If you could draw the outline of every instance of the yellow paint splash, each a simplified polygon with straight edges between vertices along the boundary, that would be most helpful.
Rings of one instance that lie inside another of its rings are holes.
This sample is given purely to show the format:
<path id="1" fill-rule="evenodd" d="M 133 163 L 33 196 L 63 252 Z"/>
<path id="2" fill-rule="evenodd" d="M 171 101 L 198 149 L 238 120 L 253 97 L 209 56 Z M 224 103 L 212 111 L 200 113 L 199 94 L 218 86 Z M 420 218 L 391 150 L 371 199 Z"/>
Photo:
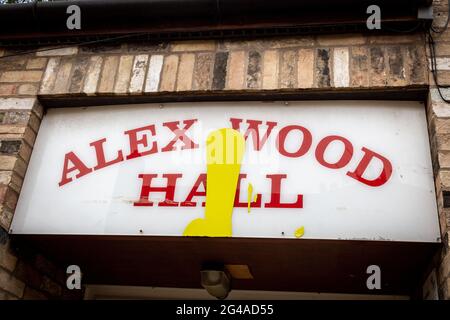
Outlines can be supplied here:
<path id="1" fill-rule="evenodd" d="M 253 187 L 251 183 L 249 183 L 248 186 L 248 196 L 247 203 L 248 201 L 247 205 L 248 203 L 247 210 L 249 214 L 251 210 L 252 195 L 253 191 Z"/>
<path id="2" fill-rule="evenodd" d="M 245 150 L 245 139 L 238 131 L 228 128 L 224 128 L 212 132 L 207 139 L 207 171 L 206 194 L 205 217 L 191 221 L 184 231 L 183 236 L 189 236 L 231 237 L 232 233 L 232 216 L 234 201 L 240 170 L 242 160 Z"/>
<path id="3" fill-rule="evenodd" d="M 296 238 L 301 238 L 304 234 L 304 226 L 299 227 L 297 230 L 296 230 L 294 234 Z"/>
<path id="4" fill-rule="evenodd" d="M 251 211 L 251 203 L 253 203 L 257 201 L 258 196 L 257 192 L 252 198 L 253 191 L 254 189 L 252 184 L 250 183 L 249 182 L 248 189 L 248 195 L 247 204 L 248 204 L 247 209 L 249 214 Z"/>

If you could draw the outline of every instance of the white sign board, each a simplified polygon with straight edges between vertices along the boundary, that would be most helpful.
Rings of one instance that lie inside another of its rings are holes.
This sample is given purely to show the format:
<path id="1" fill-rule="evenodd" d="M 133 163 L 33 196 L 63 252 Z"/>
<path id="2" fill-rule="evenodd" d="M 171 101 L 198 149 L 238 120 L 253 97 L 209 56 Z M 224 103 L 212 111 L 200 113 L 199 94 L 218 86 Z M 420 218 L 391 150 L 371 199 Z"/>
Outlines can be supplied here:
<path id="1" fill-rule="evenodd" d="M 205 217 L 205 198 L 211 215 L 219 226 L 230 225 L 230 237 L 243 237 L 377 240 L 439 242 L 439 231 L 432 169 L 424 104 L 416 102 L 368 101 L 309 101 L 305 102 L 229 102 L 155 104 L 49 109 L 41 124 L 10 232 L 18 234 L 55 234 L 148 235 L 182 236 L 190 222 Z M 221 183 L 219 173 L 207 175 L 207 135 L 221 128 L 235 128 L 246 140 L 237 184 Z M 234 188 L 235 197 L 232 203 L 223 196 L 228 188 Z M 218 217 L 218 212 L 227 206 L 233 208 L 228 217 Z M 205 195 L 205 182 L 214 190 Z"/>

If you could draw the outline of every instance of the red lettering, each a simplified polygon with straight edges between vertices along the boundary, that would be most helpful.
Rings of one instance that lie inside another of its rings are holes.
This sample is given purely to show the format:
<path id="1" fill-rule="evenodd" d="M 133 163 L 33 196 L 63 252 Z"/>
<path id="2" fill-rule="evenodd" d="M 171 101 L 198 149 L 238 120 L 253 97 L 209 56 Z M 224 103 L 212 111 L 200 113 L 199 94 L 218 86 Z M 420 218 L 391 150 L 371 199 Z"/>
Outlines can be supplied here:
<path id="1" fill-rule="evenodd" d="M 152 180 L 158 176 L 157 174 L 139 174 L 138 177 L 142 179 L 142 185 L 140 197 L 139 201 L 133 203 L 134 206 L 153 206 L 153 202 L 149 201 L 150 193 L 153 192 L 160 192 L 165 194 L 165 201 L 159 202 L 158 206 L 169 207 L 178 206 L 178 202 L 174 202 L 174 196 L 175 192 L 176 182 L 178 178 L 182 177 L 182 174 L 163 174 L 163 178 L 167 178 L 167 185 L 164 187 L 152 187 L 151 184 Z"/>
<path id="2" fill-rule="evenodd" d="M 328 136 L 322 139 L 319 143 L 317 147 L 315 152 L 315 156 L 318 162 L 322 165 L 328 168 L 334 169 L 338 169 L 342 168 L 347 165 L 350 161 L 352 157 L 353 153 L 353 147 L 350 141 L 343 137 L 339 136 L 331 135 L 333 136 Z M 340 141 L 344 143 L 344 151 L 341 157 L 337 162 L 333 163 L 327 162 L 324 158 L 324 154 L 329 144 L 334 141 Z"/>
<path id="3" fill-rule="evenodd" d="M 271 198 L 270 202 L 265 204 L 265 208 L 303 208 L 303 196 L 299 194 L 295 203 L 281 203 L 281 195 L 280 197 L 281 189 L 281 180 L 288 177 L 286 174 L 274 174 L 272 175 L 266 175 L 266 177 L 272 180 L 271 187 Z"/>
<path id="4" fill-rule="evenodd" d="M 184 201 L 180 203 L 180 206 L 187 207 L 195 207 L 196 203 L 191 200 L 195 197 L 201 196 L 205 197 L 206 195 L 206 174 L 200 174 L 198 178 L 193 187 Z M 204 185 L 203 186 L 204 191 L 198 191 L 200 185 Z M 206 202 L 202 202 L 202 206 L 204 207 Z"/>
<path id="5" fill-rule="evenodd" d="M 277 142 L 276 146 L 281 155 L 288 157 L 299 157 L 304 155 L 308 151 L 311 146 L 312 142 L 312 136 L 309 130 L 301 126 L 294 125 L 290 125 L 285 127 L 281 129 L 278 135 Z M 288 152 L 285 148 L 285 141 L 290 131 L 299 130 L 303 133 L 303 138 L 302 143 L 297 151 L 293 152 Z"/>
<path id="6" fill-rule="evenodd" d="M 376 187 L 380 186 L 384 184 L 388 181 L 392 174 L 392 165 L 390 161 L 381 155 L 370 150 L 364 147 L 363 146 L 362 150 L 365 154 L 360 162 L 354 172 L 348 172 L 347 175 L 369 186 Z M 383 169 L 379 176 L 375 179 L 371 180 L 366 179 L 362 177 L 365 171 L 373 158 L 377 158 L 382 161 L 383 165 Z"/>
<path id="7" fill-rule="evenodd" d="M 72 181 L 72 178 L 68 178 L 68 174 L 74 171 L 78 171 L 79 172 L 75 176 L 77 179 L 93 171 L 91 170 L 93 169 L 88 168 L 75 154 L 74 152 L 70 152 L 65 155 L 62 176 L 60 183 L 59 181 L 59 186 L 62 186 Z M 74 165 L 69 168 L 69 163 L 70 162 Z"/>
<path id="8" fill-rule="evenodd" d="M 153 125 L 143 127 L 123 132 L 129 136 L 130 148 L 130 154 L 126 158 L 127 160 L 147 155 L 152 154 L 157 152 L 157 143 L 153 141 L 152 147 L 148 150 L 143 151 L 139 151 L 139 146 L 147 147 L 148 145 L 147 134 L 143 134 L 139 140 L 137 136 L 137 133 L 145 131 L 149 131 L 154 137 L 155 133 L 155 126 Z"/>
<path id="9" fill-rule="evenodd" d="M 266 124 L 268 127 L 263 137 L 260 139 L 259 129 L 259 125 L 263 123 L 262 121 L 254 120 L 247 120 L 248 125 L 249 125 L 244 135 L 245 141 L 250 134 L 252 135 L 253 144 L 255 151 L 260 151 L 266 142 L 272 130 L 278 123 L 267 121 Z M 230 118 L 230 121 L 234 130 L 240 131 L 240 123 L 244 120 L 236 118 Z"/>
<path id="10" fill-rule="evenodd" d="M 106 142 L 106 138 L 103 138 L 103 139 L 90 143 L 90 146 L 93 146 L 95 149 L 97 160 L 97 164 L 94 168 L 94 170 L 98 170 L 113 164 L 120 162 L 124 160 L 123 155 L 121 150 L 119 150 L 116 159 L 110 161 L 106 161 L 103 147 L 103 143 Z"/>
<path id="11" fill-rule="evenodd" d="M 199 145 L 195 143 L 186 135 L 186 131 L 198 120 L 196 119 L 192 119 L 190 120 L 184 120 L 183 123 L 185 125 L 183 128 L 179 128 L 178 126 L 180 122 L 179 121 L 162 123 L 163 125 L 170 129 L 175 135 L 175 137 L 160 151 L 164 152 L 176 150 L 175 143 L 179 140 L 184 143 L 180 150 L 199 148 Z"/>

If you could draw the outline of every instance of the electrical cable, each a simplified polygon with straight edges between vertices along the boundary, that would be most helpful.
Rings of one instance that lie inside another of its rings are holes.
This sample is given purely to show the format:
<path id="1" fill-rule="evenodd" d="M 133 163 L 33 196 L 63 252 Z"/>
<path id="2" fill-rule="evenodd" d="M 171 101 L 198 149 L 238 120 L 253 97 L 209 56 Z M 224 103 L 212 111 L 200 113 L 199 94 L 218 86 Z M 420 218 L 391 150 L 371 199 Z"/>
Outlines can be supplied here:
<path id="1" fill-rule="evenodd" d="M 89 41 L 76 43 L 71 44 L 71 46 L 83 46 L 101 43 L 118 40 L 136 37 L 142 36 L 148 34 L 146 33 L 135 33 L 131 34 L 128 34 L 115 37 Z M 12 54 L 6 55 L 0 57 L 0 60 L 5 58 L 23 55 L 35 53 L 48 51 L 65 48 L 70 47 L 68 46 L 57 46 L 59 47 L 55 47 L 35 50 L 24 51 Z"/>
<path id="2" fill-rule="evenodd" d="M 446 31 L 448 27 L 450 19 L 450 1 L 447 1 L 448 9 L 446 23 L 441 29 L 437 29 L 434 27 L 432 25 L 428 31 L 428 44 L 430 55 L 431 72 L 439 95 L 442 100 L 447 103 L 450 103 L 450 99 L 445 98 L 442 89 L 446 89 L 450 88 L 450 85 L 440 85 L 438 77 L 437 61 L 436 54 L 436 47 L 432 32 L 437 34 L 441 34 Z"/>
<path id="3" fill-rule="evenodd" d="M 428 42 L 430 54 L 431 66 L 431 72 L 439 95 L 444 102 L 449 103 L 450 103 L 450 99 L 445 98 L 443 93 L 441 89 L 445 89 L 450 88 L 450 86 L 448 85 L 441 85 L 438 80 L 438 76 L 437 63 L 436 54 L 435 43 L 432 35 L 430 31 L 428 33 Z"/>

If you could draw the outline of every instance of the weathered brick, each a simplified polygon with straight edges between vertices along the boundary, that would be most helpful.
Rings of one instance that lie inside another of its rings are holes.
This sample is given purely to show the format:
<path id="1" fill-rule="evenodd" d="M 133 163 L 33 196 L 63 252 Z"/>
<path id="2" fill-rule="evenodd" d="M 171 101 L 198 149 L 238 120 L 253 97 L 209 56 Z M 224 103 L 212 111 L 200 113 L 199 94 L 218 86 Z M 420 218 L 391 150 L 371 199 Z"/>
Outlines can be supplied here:
<path id="1" fill-rule="evenodd" d="M 437 71 L 437 76 L 439 85 L 450 85 L 450 71 Z M 434 80 L 433 78 L 432 84 L 434 84 Z"/>
<path id="2" fill-rule="evenodd" d="M 445 281 L 446 279 L 450 277 L 450 252 L 447 252 L 446 256 L 444 257 L 440 263 L 440 265 L 438 271 L 438 277 L 441 281 L 441 283 Z"/>
<path id="3" fill-rule="evenodd" d="M 41 120 L 44 115 L 44 107 L 39 102 L 36 98 L 35 100 L 35 104 L 34 104 L 32 109 L 30 110 Z"/>
<path id="4" fill-rule="evenodd" d="M 17 85 L 13 84 L 2 84 L 4 85 L 0 85 L 0 96 L 4 96 L 13 95 L 15 93 Z"/>
<path id="5" fill-rule="evenodd" d="M 440 103 L 445 103 L 441 98 L 440 96 L 437 88 L 431 88 L 430 91 L 430 98 L 433 103 L 437 102 Z M 445 99 L 450 99 L 450 88 L 441 88 L 441 92 Z"/>
<path id="6" fill-rule="evenodd" d="M 134 57 L 130 55 L 125 55 L 127 56 L 122 56 L 121 55 L 119 64 L 117 77 L 114 89 L 115 94 L 116 93 L 127 93 L 130 82 L 131 77 L 131 73 L 133 66 L 133 61 Z"/>
<path id="7" fill-rule="evenodd" d="M 118 43 L 111 43 L 107 44 L 103 43 L 104 44 L 94 44 L 81 46 L 80 49 L 81 53 L 97 54 L 101 54 L 120 53 L 122 50 L 122 44 Z"/>
<path id="8" fill-rule="evenodd" d="M 150 58 L 149 66 L 147 74 L 146 82 L 145 87 L 145 92 L 157 92 L 160 81 L 161 75 L 162 65 L 163 67 L 164 56 L 162 55 L 152 55 Z"/>
<path id="9" fill-rule="evenodd" d="M 129 91 L 131 93 L 139 93 L 143 91 L 143 88 L 145 80 L 146 70 L 147 72 L 148 55 L 137 55 L 134 60 L 134 62 L 131 77 Z"/>
<path id="10" fill-rule="evenodd" d="M 227 77 L 227 82 L 226 89 L 237 90 L 243 89 L 245 74 L 245 61 L 246 55 L 245 51 L 239 50 L 241 51 L 234 51 L 229 53 L 229 57 Z"/>
<path id="11" fill-rule="evenodd" d="M 68 58 L 64 58 L 61 62 L 61 64 L 56 76 L 55 84 L 52 93 L 62 94 L 67 92 L 69 88 L 68 89 L 69 84 L 72 67 L 72 60 Z"/>
<path id="12" fill-rule="evenodd" d="M 154 52 L 158 53 L 167 51 L 169 45 L 167 42 L 153 41 L 145 42 L 139 41 L 141 42 L 128 43 L 127 46 L 127 51 L 131 53 L 143 53 Z"/>
<path id="13" fill-rule="evenodd" d="M 440 289 L 441 294 L 440 295 L 440 299 L 445 300 L 450 300 L 450 278 L 448 278 L 444 281 L 445 282 L 441 284 Z"/>
<path id="14" fill-rule="evenodd" d="M 37 94 L 39 89 L 37 84 L 23 84 L 18 87 L 17 92 L 20 95 L 33 95 L 33 96 Z"/>
<path id="15" fill-rule="evenodd" d="M 281 52 L 280 75 L 280 88 L 293 88 L 296 86 L 297 74 L 296 76 L 297 68 L 297 51 L 293 50 L 289 50 Z"/>
<path id="16" fill-rule="evenodd" d="M 3 203 L 3 205 L 12 211 L 14 211 L 16 207 L 18 198 L 18 194 L 11 188 L 8 188 L 5 195 Z"/>
<path id="17" fill-rule="evenodd" d="M 99 56 L 95 56 L 90 58 L 89 66 L 87 71 L 87 75 L 84 84 L 83 92 L 87 94 L 88 95 L 92 95 L 96 93 L 101 71 L 102 66 L 103 58 Z"/>
<path id="18" fill-rule="evenodd" d="M 71 93 L 79 93 L 82 91 L 83 85 L 84 80 L 86 76 L 86 72 L 88 68 L 89 64 L 89 58 L 87 57 L 81 57 L 77 59 L 76 59 L 73 65 L 73 69 L 72 73 L 71 78 L 69 89 L 68 91 Z"/>
<path id="19" fill-rule="evenodd" d="M 281 49 L 285 48 L 304 47 L 312 46 L 315 44 L 314 37 L 312 36 L 308 36 L 302 35 L 304 36 L 291 37 L 287 38 L 271 39 L 264 39 L 263 42 L 263 47 L 269 49 Z"/>
<path id="20" fill-rule="evenodd" d="M 449 169 L 450 167 L 450 152 L 442 151 L 438 153 L 438 155 L 439 167 L 442 169 Z"/>
<path id="21" fill-rule="evenodd" d="M 20 148 L 18 153 L 21 158 L 26 162 L 28 162 L 31 156 L 32 149 L 31 148 L 27 143 L 21 143 Z"/>
<path id="22" fill-rule="evenodd" d="M 11 176 L 11 180 L 9 184 L 9 188 L 10 187 L 16 192 L 19 194 L 23 183 L 23 178 L 18 175 L 17 173 L 13 172 Z"/>
<path id="23" fill-rule="evenodd" d="M 251 39 L 247 40 L 233 39 L 231 40 L 226 40 L 220 41 L 218 46 L 218 50 L 229 51 L 248 51 L 263 50 L 270 47 L 270 43 L 276 45 L 277 41 L 275 40 L 271 41 L 267 39 Z"/>
<path id="24" fill-rule="evenodd" d="M 214 51 L 216 46 L 215 41 L 206 41 L 204 40 L 200 41 L 192 40 L 194 41 L 189 41 L 173 42 L 171 45 L 171 51 L 174 52 L 178 52 L 197 51 Z"/>
<path id="25" fill-rule="evenodd" d="M 112 93 L 113 91 L 115 80 L 116 72 L 118 67 L 119 57 L 117 56 L 108 56 L 107 58 L 106 56 L 101 76 L 98 91 L 100 93 Z"/>
<path id="26" fill-rule="evenodd" d="M 382 35 L 370 36 L 368 38 L 368 43 L 371 44 L 401 44 L 408 43 L 417 42 L 421 41 L 420 34 L 409 34 L 401 33 L 403 34 L 386 35 L 380 36 Z"/>
<path id="27" fill-rule="evenodd" d="M 0 227 L 4 228 L 5 230 L 9 230 L 12 220 L 13 216 L 13 212 L 2 205 L 0 203 Z"/>
<path id="28" fill-rule="evenodd" d="M 10 294 L 7 292 L 0 289 L 0 300 L 6 300 L 4 301 L 15 300 L 19 300 L 19 298 L 11 294 Z"/>
<path id="29" fill-rule="evenodd" d="M 18 56 L 14 56 L 12 57 L 4 58 L 0 60 L 0 70 L 16 70 L 16 71 L 20 70 L 24 70 L 27 62 L 27 58 L 21 58 Z"/>
<path id="30" fill-rule="evenodd" d="M 436 181 L 437 187 L 437 189 L 449 190 L 450 192 L 450 171 L 443 170 L 439 170 L 438 176 Z"/>
<path id="31" fill-rule="evenodd" d="M 15 124 L 25 125 L 28 123 L 30 116 L 31 112 L 29 111 L 11 111 L 6 113 L 4 119 L 3 123 L 6 124 Z M 1 129 L 0 128 L 1 132 L 5 132 Z"/>
<path id="32" fill-rule="evenodd" d="M 431 106 L 431 110 L 434 116 L 441 118 L 446 118 L 444 117 L 450 118 L 450 106 L 448 103 L 442 102 L 432 102 Z"/>
<path id="33" fill-rule="evenodd" d="M 0 171 L 0 185 L 7 185 L 11 182 L 12 176 L 12 171 Z"/>
<path id="34" fill-rule="evenodd" d="M 370 47 L 370 84 L 373 86 L 386 86 L 387 84 L 386 62 L 385 61 L 384 50 L 380 47 Z"/>
<path id="35" fill-rule="evenodd" d="M 25 110 L 29 110 L 34 108 L 36 104 L 36 98 L 0 98 L 0 109 L 6 110 L 17 109 Z"/>
<path id="36" fill-rule="evenodd" d="M 0 288 L 20 298 L 23 296 L 25 285 L 24 283 L 13 276 L 6 271 L 0 268 Z"/>
<path id="37" fill-rule="evenodd" d="M 57 57 L 53 58 L 50 58 L 47 65 L 41 84 L 40 91 L 41 93 L 46 94 L 51 93 L 55 84 L 57 72 L 61 62 L 61 58 Z"/>
<path id="38" fill-rule="evenodd" d="M 214 54 L 210 53 L 201 53 L 197 55 L 196 64 L 194 72 L 194 76 L 193 87 L 196 90 L 207 90 L 211 89 L 212 79 L 212 74 L 214 66 Z"/>
<path id="39" fill-rule="evenodd" d="M 436 136 L 437 146 L 437 150 L 446 151 L 450 151 L 450 134 L 439 134 L 437 135 Z"/>
<path id="40" fill-rule="evenodd" d="M 17 159 L 15 156 L 5 155 L 0 155 L 0 170 L 5 170 L 10 171 L 14 170 L 14 169 Z"/>
<path id="41" fill-rule="evenodd" d="M 262 87 L 264 89 L 278 89 L 279 67 L 279 60 L 280 58 L 277 50 L 268 50 L 264 52 L 263 59 L 263 64 Z"/>
<path id="42" fill-rule="evenodd" d="M 180 62 L 178 70 L 177 83 L 177 91 L 186 91 L 191 90 L 192 86 L 192 82 L 195 63 L 195 54 L 189 53 L 185 53 L 180 56 Z"/>
<path id="43" fill-rule="evenodd" d="M 317 43 L 321 46 L 335 46 L 356 45 L 360 45 L 366 43 L 366 37 L 361 34 L 330 34 L 328 35 L 319 35 L 317 38 Z"/>
<path id="44" fill-rule="evenodd" d="M 13 140 L 14 139 L 22 139 L 28 143 L 31 147 L 34 143 L 34 141 L 36 137 L 36 133 L 33 130 L 24 128 L 24 133 L 2 133 L 1 137 L 6 140 L 7 139 Z M 1 130 L 1 127 L 4 127 L 4 125 L 0 127 Z"/>
<path id="45" fill-rule="evenodd" d="M 5 71 L 7 72 L 3 72 L 0 78 L 0 82 L 39 82 L 41 79 L 43 72 L 41 71 Z"/>
<path id="46" fill-rule="evenodd" d="M 48 48 L 51 50 L 40 51 L 35 54 L 38 56 L 63 56 L 74 55 L 78 53 L 78 47 L 65 47 L 61 48 L 58 48 L 54 49 Z M 45 48 L 41 49 L 44 50 L 44 49 Z"/>
<path id="47" fill-rule="evenodd" d="M 298 68 L 297 72 L 298 76 L 298 88 L 312 88 L 314 84 L 314 49 L 298 49 Z"/>
<path id="48" fill-rule="evenodd" d="M 246 78 L 247 88 L 254 89 L 260 88 L 261 86 L 262 79 L 261 74 L 261 54 L 257 51 L 250 51 L 248 57 L 247 76 Z"/>
<path id="49" fill-rule="evenodd" d="M 36 112 L 32 112 L 30 115 L 29 121 L 28 122 L 28 126 L 36 133 L 38 132 L 41 122 L 41 120 Z"/>
<path id="50" fill-rule="evenodd" d="M 36 132 L 34 132 L 31 128 L 27 127 L 26 127 L 25 131 L 22 136 L 23 140 L 31 146 L 33 146 L 36 138 Z"/>
<path id="51" fill-rule="evenodd" d="M 352 87 L 365 87 L 369 86 L 369 58 L 368 49 L 365 47 L 351 47 L 351 81 L 350 83 Z"/>
<path id="52" fill-rule="evenodd" d="M 436 118 L 434 122 L 435 130 L 436 133 L 439 134 L 449 134 L 450 132 L 450 121 L 447 120 L 449 119 Z"/>
<path id="53" fill-rule="evenodd" d="M 445 55 L 446 53 L 447 55 L 449 51 L 450 53 L 450 42 L 438 42 L 435 44 L 436 54 L 438 57 L 440 54 L 441 53 Z"/>
<path id="54" fill-rule="evenodd" d="M 3 244 L 0 243 L 0 267 L 2 267 L 10 272 L 12 272 L 15 268 L 17 262 L 17 258 L 15 254 L 13 254 L 9 246 L 9 242 Z"/>
<path id="55" fill-rule="evenodd" d="M 24 178 L 25 177 L 25 173 L 27 168 L 27 163 L 23 160 L 21 158 L 17 158 L 17 160 L 15 163 L 14 169 L 13 169 L 15 173 L 17 173 L 20 177 Z"/>
<path id="56" fill-rule="evenodd" d="M 47 58 L 34 58 L 29 60 L 28 61 L 26 67 L 28 69 L 44 69 L 47 63 Z"/>
<path id="57" fill-rule="evenodd" d="M 317 54 L 315 70 L 316 80 L 317 81 L 316 85 L 319 87 L 328 87 L 331 85 L 330 64 L 330 50 L 328 49 L 317 49 Z"/>
<path id="58" fill-rule="evenodd" d="M 391 46 L 387 48 L 387 52 L 389 69 L 388 84 L 392 86 L 402 86 L 406 85 L 405 69 L 404 65 L 404 61 L 402 49 L 400 46 Z"/>
<path id="59" fill-rule="evenodd" d="M 177 55 L 170 55 L 165 57 L 163 66 L 161 83 L 160 86 L 160 91 L 173 91 L 175 88 L 176 82 L 176 78 L 178 66 L 179 58 Z"/>
<path id="60" fill-rule="evenodd" d="M 228 52 L 217 52 L 215 56 L 215 59 L 213 73 L 212 90 L 222 90 L 225 88 L 226 74 L 228 58 Z"/>
<path id="61" fill-rule="evenodd" d="M 439 57 L 441 58 L 436 58 L 436 70 L 443 70 L 450 71 L 450 58 L 446 57 Z M 412 53 L 419 51 L 417 47 L 415 46 L 409 46 L 410 50 L 408 50 Z M 431 69 L 431 62 L 429 58 L 428 61 Z M 449 47 L 449 51 L 450 53 L 450 49 Z M 420 59 L 416 59 L 414 60 L 418 60 Z"/>
<path id="62" fill-rule="evenodd" d="M 348 48 L 333 48 L 333 81 L 335 87 L 348 87 L 350 83 L 349 60 L 349 52 Z"/>
<path id="63" fill-rule="evenodd" d="M 21 140 L 0 140 L 0 153 L 5 154 L 16 154 L 18 153 L 21 146 L 22 142 Z"/>

